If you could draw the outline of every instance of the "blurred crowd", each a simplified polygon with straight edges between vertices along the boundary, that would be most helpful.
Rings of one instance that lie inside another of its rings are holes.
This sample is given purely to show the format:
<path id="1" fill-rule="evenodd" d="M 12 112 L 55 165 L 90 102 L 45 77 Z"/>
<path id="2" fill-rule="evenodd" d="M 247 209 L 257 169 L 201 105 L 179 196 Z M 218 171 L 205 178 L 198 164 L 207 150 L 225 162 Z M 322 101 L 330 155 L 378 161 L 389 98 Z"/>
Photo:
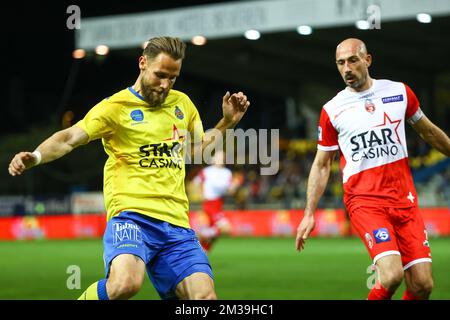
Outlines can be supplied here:
<path id="1" fill-rule="evenodd" d="M 232 170 L 234 183 L 238 186 L 232 194 L 228 194 L 225 198 L 225 204 L 234 209 L 270 208 L 270 207 L 287 209 L 292 208 L 303 208 L 305 204 L 307 181 L 309 173 L 316 151 L 316 140 L 285 140 L 280 144 L 279 171 L 273 175 L 261 175 L 259 165 L 226 165 Z M 433 170 L 434 165 L 446 157 L 432 149 L 420 139 L 413 139 L 408 141 L 409 159 L 413 174 L 418 173 L 422 170 L 429 170 L 425 174 L 429 176 L 416 182 L 417 191 L 424 196 L 423 206 L 445 206 L 449 204 L 450 194 L 450 166 L 448 165 L 442 170 Z M 339 161 L 339 154 L 337 154 L 332 166 L 330 176 L 326 190 L 318 207 L 343 208 L 343 197 L 342 178 Z M 187 191 L 190 201 L 194 206 L 202 201 L 200 187 L 192 182 L 193 178 L 197 175 L 201 168 L 197 167 L 187 168 Z"/>
<path id="2" fill-rule="evenodd" d="M 306 188 L 309 171 L 314 159 L 316 148 L 316 142 L 307 140 L 287 140 L 280 143 L 278 171 L 272 175 L 261 175 L 259 165 L 228 165 L 227 167 L 231 169 L 233 173 L 234 184 L 238 185 L 234 192 L 225 197 L 225 203 L 237 209 L 248 209 L 264 207 L 266 208 L 270 207 L 287 209 L 292 208 L 299 208 L 305 205 Z M 341 181 L 338 160 L 333 165 L 328 187 L 321 201 L 321 205 L 332 207 L 342 207 L 342 185 Z M 189 199 L 193 204 L 201 202 L 201 190 L 192 181 L 201 168 L 190 168 L 187 172 L 187 191 Z"/>

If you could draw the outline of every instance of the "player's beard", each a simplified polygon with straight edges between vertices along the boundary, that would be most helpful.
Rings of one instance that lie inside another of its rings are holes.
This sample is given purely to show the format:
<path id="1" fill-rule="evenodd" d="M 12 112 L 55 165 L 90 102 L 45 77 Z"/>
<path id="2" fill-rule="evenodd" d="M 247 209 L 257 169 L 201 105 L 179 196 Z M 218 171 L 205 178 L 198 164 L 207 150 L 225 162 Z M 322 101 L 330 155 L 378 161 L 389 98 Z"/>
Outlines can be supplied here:
<path id="1" fill-rule="evenodd" d="M 352 83 L 347 82 L 347 76 L 344 78 L 346 85 L 350 87 L 355 90 L 357 90 L 363 87 L 365 84 L 367 80 L 367 76 L 362 75 L 359 77 L 353 74 L 352 81 L 353 79 Z"/>
<path id="2" fill-rule="evenodd" d="M 169 90 L 165 91 L 159 92 L 153 89 L 149 86 L 144 83 L 143 79 L 141 79 L 141 93 L 145 101 L 148 103 L 151 108 L 153 108 L 161 106 L 164 102 L 168 94 Z"/>

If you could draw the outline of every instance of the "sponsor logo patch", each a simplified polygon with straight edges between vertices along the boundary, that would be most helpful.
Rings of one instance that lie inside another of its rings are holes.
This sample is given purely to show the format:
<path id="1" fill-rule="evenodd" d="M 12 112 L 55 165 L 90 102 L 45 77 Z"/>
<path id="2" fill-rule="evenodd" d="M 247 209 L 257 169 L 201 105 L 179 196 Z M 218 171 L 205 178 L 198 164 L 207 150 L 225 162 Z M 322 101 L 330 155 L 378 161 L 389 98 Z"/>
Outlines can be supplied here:
<path id="1" fill-rule="evenodd" d="M 113 223 L 113 229 L 112 227 L 113 235 L 113 244 L 116 245 L 120 244 L 120 247 L 123 247 L 123 242 L 132 243 L 138 243 L 138 244 L 142 243 L 142 235 L 140 227 L 135 224 L 126 222 L 127 223 Z M 134 246 L 133 244 L 128 246 Z"/>
<path id="2" fill-rule="evenodd" d="M 383 97 L 382 100 L 383 104 L 395 102 L 403 101 L 403 95 L 401 94 L 402 95 L 398 95 L 387 97 Z"/>
<path id="3" fill-rule="evenodd" d="M 387 228 L 379 228 L 381 229 L 373 230 L 373 234 L 376 242 L 377 243 L 387 242 L 391 240 L 390 237 L 389 233 Z"/>
<path id="4" fill-rule="evenodd" d="M 130 115 L 132 119 L 133 120 L 137 122 L 143 121 L 144 117 L 144 116 L 143 112 L 139 109 L 135 109 L 137 110 L 133 110 Z"/>

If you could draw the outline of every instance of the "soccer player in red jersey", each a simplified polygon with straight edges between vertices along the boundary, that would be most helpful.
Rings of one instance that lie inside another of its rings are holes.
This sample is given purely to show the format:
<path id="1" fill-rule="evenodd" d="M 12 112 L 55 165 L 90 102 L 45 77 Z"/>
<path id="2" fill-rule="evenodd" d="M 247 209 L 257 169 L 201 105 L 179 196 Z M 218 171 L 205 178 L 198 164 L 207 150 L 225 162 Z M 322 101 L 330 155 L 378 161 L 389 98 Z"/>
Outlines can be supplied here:
<path id="1" fill-rule="evenodd" d="M 210 251 L 213 244 L 221 234 L 228 234 L 230 231 L 230 224 L 228 220 L 224 215 L 223 210 L 224 196 L 229 193 L 233 192 L 237 186 L 233 181 L 231 170 L 225 166 L 225 153 L 219 149 L 214 155 L 212 164 L 202 169 L 198 175 L 194 179 L 194 183 L 201 186 L 203 199 L 202 208 L 208 219 L 208 225 L 200 227 L 197 232 L 201 245 L 206 252 Z"/>
<path id="2" fill-rule="evenodd" d="M 296 248 L 300 251 L 304 249 L 305 242 L 315 225 L 314 213 L 327 184 L 332 161 L 337 150 L 339 150 L 343 177 L 344 201 L 352 225 L 364 242 L 379 273 L 378 283 L 369 292 L 368 299 L 390 299 L 404 278 L 407 288 L 402 299 L 409 300 L 428 299 L 433 287 L 431 256 L 426 229 L 418 208 L 417 196 L 409 166 L 405 134 L 405 122 L 409 123 L 425 141 L 445 155 L 450 156 L 450 138 L 428 119 L 420 109 L 418 99 L 412 90 L 405 84 L 388 80 L 379 80 L 370 77 L 368 69 L 373 61 L 362 40 L 350 38 L 340 43 L 336 50 L 336 62 L 338 70 L 347 86 L 323 106 L 318 131 L 318 149 L 308 178 L 307 201 L 303 218 L 297 229 Z"/>

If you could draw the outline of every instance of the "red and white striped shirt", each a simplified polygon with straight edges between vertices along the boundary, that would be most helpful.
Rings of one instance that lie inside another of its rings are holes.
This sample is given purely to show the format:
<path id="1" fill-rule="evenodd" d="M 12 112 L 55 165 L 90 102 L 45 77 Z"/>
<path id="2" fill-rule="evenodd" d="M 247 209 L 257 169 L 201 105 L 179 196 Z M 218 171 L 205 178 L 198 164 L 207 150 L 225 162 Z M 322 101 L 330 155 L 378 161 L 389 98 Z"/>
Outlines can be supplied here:
<path id="1" fill-rule="evenodd" d="M 423 116 L 416 96 L 412 90 L 405 84 L 388 80 L 379 80 L 373 79 L 372 87 L 364 92 L 352 92 L 347 88 L 338 93 L 335 97 L 324 105 L 321 113 L 318 131 L 318 149 L 326 151 L 339 150 L 341 155 L 341 168 L 343 176 L 344 192 L 344 202 L 348 209 L 363 205 L 377 205 L 399 207 L 411 207 L 417 205 L 417 196 L 408 162 L 408 156 L 405 133 L 405 119 L 416 121 Z"/>

